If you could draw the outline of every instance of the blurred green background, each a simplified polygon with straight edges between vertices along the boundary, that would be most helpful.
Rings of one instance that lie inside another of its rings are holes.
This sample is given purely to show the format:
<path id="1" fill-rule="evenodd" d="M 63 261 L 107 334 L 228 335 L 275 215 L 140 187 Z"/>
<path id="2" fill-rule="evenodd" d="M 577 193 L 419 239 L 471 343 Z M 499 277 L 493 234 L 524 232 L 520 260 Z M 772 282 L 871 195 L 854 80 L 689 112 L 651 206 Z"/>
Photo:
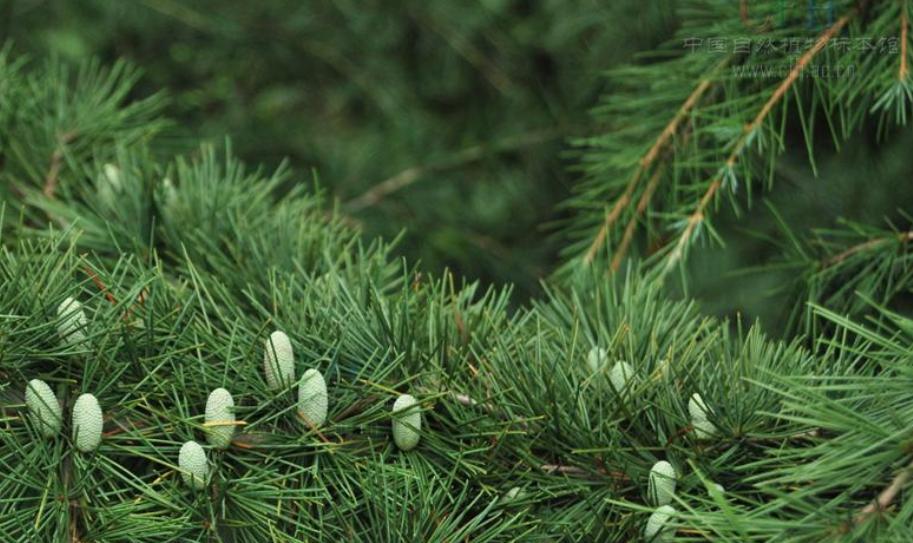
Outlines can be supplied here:
<path id="1" fill-rule="evenodd" d="M 591 110 L 611 90 L 602 74 L 623 63 L 651 61 L 639 54 L 669 39 L 679 22 L 673 0 L 294 1 L 255 2 L 232 0 L 110 2 L 106 0 L 0 0 L 0 39 L 35 58 L 129 60 L 144 71 L 137 95 L 165 91 L 174 128 L 159 144 L 168 152 L 193 152 L 201 138 L 219 142 L 230 136 L 235 152 L 250 163 L 272 168 L 287 158 L 301 183 L 319 182 L 339 205 L 340 211 L 369 237 L 402 235 L 398 252 L 430 273 L 447 269 L 487 284 L 514 283 L 518 303 L 539 292 L 539 280 L 555 269 L 563 240 L 552 225 L 567 218 L 561 204 L 581 175 L 577 167 L 580 151 L 569 142 L 606 130 Z M 913 131 L 901 128 L 885 136 L 874 121 L 837 152 L 824 133 L 815 141 L 819 176 L 812 175 L 799 126 L 794 126 L 771 193 L 753 195 L 754 206 L 738 215 L 722 205 L 717 223 L 727 246 L 696 251 L 688 267 L 689 292 L 711 313 L 764 320 L 769 331 L 781 330 L 787 291 L 795 277 L 791 270 L 773 268 L 785 238 L 774 217 L 761 202 L 765 197 L 800 237 L 808 237 L 813 227 L 834 227 L 842 217 L 878 226 L 910 226 L 903 210 L 913 207 L 913 168 L 909 160 Z"/>
<path id="2" fill-rule="evenodd" d="M 546 226 L 561 216 L 559 206 L 576 178 L 568 139 L 597 131 L 587 112 L 606 89 L 601 73 L 665 39 L 673 28 L 670 2 L 569 0 L 381 1 L 201 1 L 145 0 L 141 2 L 0 0 L 3 38 L 34 57 L 127 59 L 145 71 L 138 93 L 146 94 L 163 89 L 171 97 L 169 114 L 178 124 L 168 144 L 192 150 L 201 137 L 217 141 L 230 136 L 235 152 L 248 162 L 273 167 L 287 157 L 302 183 L 316 176 L 348 217 L 368 235 L 391 238 L 405 230 L 399 251 L 434 274 L 445 267 L 488 283 L 514 282 L 520 299 L 537 291 L 539 280 L 554 268 L 560 243 Z"/>

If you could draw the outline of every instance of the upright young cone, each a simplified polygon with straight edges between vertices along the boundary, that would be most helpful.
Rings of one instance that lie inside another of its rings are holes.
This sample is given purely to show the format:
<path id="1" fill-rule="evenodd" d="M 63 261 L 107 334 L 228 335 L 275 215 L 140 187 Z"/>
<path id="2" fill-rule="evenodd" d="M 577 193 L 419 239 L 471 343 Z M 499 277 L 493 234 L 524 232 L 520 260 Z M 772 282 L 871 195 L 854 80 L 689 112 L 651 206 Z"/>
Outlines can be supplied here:
<path id="1" fill-rule="evenodd" d="M 209 469 L 205 450 L 196 441 L 187 441 L 182 446 L 179 452 L 178 464 L 181 471 L 182 478 L 187 485 L 194 489 L 199 490 L 205 487 Z"/>
<path id="2" fill-rule="evenodd" d="M 77 448 L 83 452 L 89 452 L 95 450 L 101 442 L 103 425 L 103 414 L 98 401 L 94 395 L 86 393 L 79 396 L 73 406 L 72 416 L 73 438 Z"/>
<path id="3" fill-rule="evenodd" d="M 664 505 L 657 508 L 648 519 L 644 532 L 644 540 L 650 543 L 668 543 L 673 541 L 675 534 L 675 527 L 670 523 L 677 511 L 671 505 Z"/>
<path id="4" fill-rule="evenodd" d="M 420 439 L 421 419 L 421 413 L 416 399 L 412 395 L 405 394 L 398 397 L 393 406 L 393 414 L 392 431 L 395 444 L 403 451 L 407 451 L 416 447 Z"/>
<path id="5" fill-rule="evenodd" d="M 704 440 L 709 439 L 715 435 L 717 431 L 716 426 L 710 421 L 706 419 L 692 420 L 692 425 L 695 437 L 700 440 Z"/>
<path id="6" fill-rule="evenodd" d="M 709 415 L 710 411 L 700 394 L 696 393 L 689 399 L 688 408 L 690 417 L 695 436 L 699 439 L 707 439 L 713 436 L 717 430 L 715 426 L 709 419 Z"/>
<path id="7" fill-rule="evenodd" d="M 709 414 L 709 410 L 701 395 L 699 393 L 695 393 L 689 398 L 688 407 L 689 414 L 692 420 L 707 419 Z"/>
<path id="8" fill-rule="evenodd" d="M 507 491 L 500 499 L 500 503 L 504 504 L 508 504 L 522 500 L 527 497 L 527 493 L 522 488 L 518 486 L 514 486 Z"/>
<path id="9" fill-rule="evenodd" d="M 33 379 L 28 384 L 24 393 L 30 419 L 35 427 L 39 430 L 44 437 L 52 437 L 60 431 L 62 424 L 62 412 L 61 407 L 53 391 L 43 380 Z"/>
<path id="10" fill-rule="evenodd" d="M 675 492 L 677 475 L 673 466 L 668 461 L 658 461 L 651 469 L 649 477 L 649 485 L 648 492 L 652 503 L 657 506 L 667 505 L 671 502 Z"/>
<path id="11" fill-rule="evenodd" d="M 299 384 L 298 397 L 298 414 L 306 422 L 315 427 L 319 427 L 325 422 L 328 410 L 328 395 L 327 386 L 323 376 L 317 369 L 308 369 L 304 374 Z"/>
<path id="12" fill-rule="evenodd" d="M 628 385 L 633 378 L 635 373 L 633 367 L 628 363 L 624 361 L 619 361 L 611 368 L 609 375 L 610 383 L 615 390 L 619 392 L 623 391 Z"/>
<path id="13" fill-rule="evenodd" d="M 58 318 L 58 333 L 65 344 L 70 345 L 82 342 L 86 337 L 85 330 L 88 321 L 80 302 L 71 297 L 67 297 L 57 308 Z"/>
<path id="14" fill-rule="evenodd" d="M 177 219 L 179 200 L 178 190 L 170 178 L 165 177 L 156 187 L 156 201 L 158 205 L 158 210 L 164 223 L 167 224 Z"/>
<path id="15" fill-rule="evenodd" d="M 270 389 L 279 390 L 291 384 L 294 380 L 294 356 L 292 346 L 289 338 L 283 331 L 274 331 L 265 342 L 264 367 L 265 378 Z"/>
<path id="16" fill-rule="evenodd" d="M 205 411 L 205 419 L 208 442 L 214 447 L 224 449 L 230 446 L 235 430 L 234 402 L 230 392 L 223 388 L 217 388 L 211 392 L 208 398 Z"/>
<path id="17" fill-rule="evenodd" d="M 96 183 L 98 197 L 101 202 L 110 207 L 116 206 L 119 198 L 123 189 L 122 173 L 119 167 L 109 163 L 104 165 L 103 170 Z"/>
<path id="18" fill-rule="evenodd" d="M 604 349 L 594 345 L 587 354 L 587 360 L 586 358 L 587 365 L 592 372 L 596 372 L 603 368 L 608 361 L 608 352 Z"/>

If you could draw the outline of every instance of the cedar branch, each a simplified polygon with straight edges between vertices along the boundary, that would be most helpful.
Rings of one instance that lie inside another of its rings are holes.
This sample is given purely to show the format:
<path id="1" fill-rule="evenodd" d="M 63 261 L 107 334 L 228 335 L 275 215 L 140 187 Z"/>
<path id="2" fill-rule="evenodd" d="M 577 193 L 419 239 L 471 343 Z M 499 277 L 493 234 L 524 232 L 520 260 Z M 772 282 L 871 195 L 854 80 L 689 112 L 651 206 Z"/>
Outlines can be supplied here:
<path id="1" fill-rule="evenodd" d="M 610 269 L 614 272 L 618 270 L 632 240 L 637 224 L 637 220 L 644 212 L 663 175 L 665 168 L 661 167 L 656 169 L 638 203 L 635 214 L 631 218 L 627 224 L 621 241 L 613 256 Z"/>
<path id="2" fill-rule="evenodd" d="M 666 168 L 667 163 L 663 162 L 655 171 L 642 195 L 638 202 L 634 215 L 630 218 L 627 224 L 621 241 L 613 256 L 610 268 L 612 272 L 617 271 L 621 264 L 627 252 L 636 230 L 638 220 L 645 212 Z M 691 131 L 686 131 L 682 138 L 682 146 L 690 139 Z"/>
<path id="3" fill-rule="evenodd" d="M 682 122 L 687 118 L 693 108 L 712 85 L 712 81 L 710 77 L 702 80 L 685 101 L 672 119 L 665 127 L 653 144 L 640 160 L 637 168 L 628 183 L 623 194 L 615 203 L 611 210 L 607 215 L 599 231 L 584 256 L 584 264 L 590 264 L 605 240 L 609 229 L 619 217 L 623 209 L 630 201 L 634 191 L 645 173 L 653 164 L 677 131 Z"/>
<path id="4" fill-rule="evenodd" d="M 913 241 L 913 231 L 906 231 L 893 236 L 872 239 L 867 241 L 853 246 L 825 260 L 822 264 L 822 268 L 828 268 L 838 264 L 857 253 L 872 249 L 895 240 L 903 244 Z"/>
<path id="5" fill-rule="evenodd" d="M 724 164 L 722 171 L 729 171 L 734 167 L 747 145 L 751 135 L 766 119 L 793 86 L 804 69 L 827 44 L 839 32 L 846 26 L 856 13 L 855 8 L 839 19 L 819 36 L 813 47 L 804 53 L 794 65 L 787 76 L 777 87 L 755 116 L 752 121 L 745 126 L 733 149 Z M 706 209 L 713 200 L 723 182 L 724 174 L 720 172 L 713 180 L 699 201 L 695 209 L 688 218 L 686 225 L 667 261 L 666 270 L 670 268 L 682 258 L 686 246 L 698 225 L 704 220 Z"/>
<path id="6" fill-rule="evenodd" d="M 424 165 L 416 165 L 408 168 L 376 184 L 362 194 L 351 199 L 343 204 L 348 211 L 355 212 L 377 204 L 387 196 L 413 184 L 427 174 L 434 172 L 455 168 L 484 158 L 492 154 L 497 154 L 516 150 L 525 147 L 544 143 L 561 136 L 565 131 L 560 127 L 540 130 L 507 138 L 499 141 L 471 146 L 458 151 L 450 157 L 440 161 Z"/>

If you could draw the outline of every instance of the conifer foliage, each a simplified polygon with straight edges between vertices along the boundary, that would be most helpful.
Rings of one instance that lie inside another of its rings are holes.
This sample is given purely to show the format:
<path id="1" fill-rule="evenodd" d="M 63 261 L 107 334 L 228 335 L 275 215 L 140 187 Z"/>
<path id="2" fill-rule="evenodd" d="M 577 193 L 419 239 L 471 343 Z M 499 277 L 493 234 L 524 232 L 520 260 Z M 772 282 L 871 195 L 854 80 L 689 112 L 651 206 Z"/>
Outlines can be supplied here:
<path id="1" fill-rule="evenodd" d="M 748 94 L 737 104 L 722 99 L 742 87 L 724 84 L 706 90 L 716 109 L 685 108 L 668 138 L 698 154 L 669 164 L 705 181 L 679 179 L 662 203 L 684 205 L 688 195 L 711 193 L 661 256 L 611 272 L 604 253 L 616 230 L 600 213 L 587 232 L 604 238 L 569 264 L 574 271 L 546 284 L 544 296 L 518 309 L 510 307 L 510 288 L 485 290 L 447 274 L 432 278 L 394 256 L 386 241 L 361 239 L 310 187 L 310 180 L 284 168 L 271 172 L 246 169 L 227 145 L 173 157 L 156 144 L 164 121 L 158 97 L 131 98 L 136 73 L 127 66 L 32 64 L 6 53 L 0 55 L 0 431 L 0 535 L 4 541 L 772 541 L 911 541 L 912 537 L 913 320 L 870 297 L 856 301 L 871 318 L 854 319 L 844 305 L 813 304 L 805 311 L 817 334 L 770 340 L 759 327 L 704 316 L 693 301 L 670 299 L 661 274 L 691 251 L 692 236 L 725 182 L 701 177 L 722 155 L 727 189 L 744 166 L 742 151 L 775 151 L 778 136 L 767 120 L 793 88 Z M 814 45 L 849 29 L 895 24 L 889 3 L 834 2 L 839 12 Z M 832 256 L 835 267 L 905 240 L 891 238 Z M 632 191 L 618 208 L 633 223 L 650 206 L 624 207 L 646 194 Z M 852 124 L 852 114 L 832 100 L 828 118 Z M 737 111 L 755 111 L 748 129 L 725 121 Z M 600 176 L 583 190 L 612 191 Z M 882 94 L 892 89 L 884 78 L 871 80 Z M 605 137 L 607 155 L 617 142 Z"/>
<path id="2" fill-rule="evenodd" d="M 643 257 L 660 271 L 689 273 L 685 262 L 695 246 L 720 246 L 736 237 L 715 227 L 717 217 L 732 209 L 739 218 L 767 211 L 756 202 L 770 194 L 798 192 L 779 158 L 794 155 L 809 172 L 803 182 L 836 185 L 832 179 L 817 179 L 823 154 L 844 149 L 850 140 L 866 133 L 886 148 L 898 141 L 900 155 L 909 144 L 907 124 L 913 97 L 913 42 L 910 30 L 913 7 L 909 1 L 810 0 L 806 2 L 699 0 L 680 3 L 680 26 L 674 38 L 645 62 L 611 71 L 614 92 L 606 94 L 593 114 L 608 126 L 602 134 L 579 141 L 585 177 L 568 203 L 576 211 L 565 223 L 568 244 L 566 272 L 596 263 L 618 271 L 631 255 Z M 894 222 L 887 225 L 837 224 L 830 215 L 809 234 L 785 222 L 773 209 L 780 231 L 765 235 L 780 238 L 775 248 L 784 258 L 765 269 L 788 270 L 793 296 L 785 312 L 790 332 L 816 332 L 818 322 L 799 300 L 828 304 L 861 315 L 867 306 L 855 293 L 857 290 L 884 304 L 903 290 L 909 270 L 904 248 L 911 239 L 909 213 L 890 209 Z M 855 191 L 868 191 L 880 172 L 861 168 Z M 893 205 L 901 205 L 907 192 L 887 179 L 884 191 L 897 197 Z"/>

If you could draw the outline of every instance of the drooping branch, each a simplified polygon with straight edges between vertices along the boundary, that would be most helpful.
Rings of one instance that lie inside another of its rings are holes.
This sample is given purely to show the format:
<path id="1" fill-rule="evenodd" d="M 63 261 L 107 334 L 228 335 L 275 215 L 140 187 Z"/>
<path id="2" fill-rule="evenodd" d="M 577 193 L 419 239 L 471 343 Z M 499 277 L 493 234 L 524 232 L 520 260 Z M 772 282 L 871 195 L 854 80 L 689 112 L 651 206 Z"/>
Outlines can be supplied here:
<path id="1" fill-rule="evenodd" d="M 687 118 L 700 100 L 711 87 L 714 81 L 713 77 L 703 78 L 690 94 L 671 120 L 665 127 L 649 149 L 641 158 L 623 193 L 606 216 L 604 221 L 587 251 L 583 260 L 584 264 L 590 264 L 605 241 L 609 230 L 618 218 L 623 210 L 630 202 L 634 192 L 644 175 L 659 157 L 678 130 L 683 121 Z M 714 74 L 731 59 L 727 58 L 712 71 Z"/>
<path id="2" fill-rule="evenodd" d="M 862 243 L 853 246 L 823 261 L 821 267 L 825 269 L 839 264 L 855 254 L 872 249 L 893 241 L 897 241 L 903 244 L 913 241 L 913 231 L 906 231 L 893 236 L 872 239 Z"/>
<path id="3" fill-rule="evenodd" d="M 610 268 L 613 272 L 618 270 L 626 254 L 634 235 L 639 217 L 643 214 L 665 171 L 665 167 L 660 167 L 656 169 L 638 203 L 634 214 L 630 219 L 625 229 L 622 239 L 614 253 Z"/>
<path id="4" fill-rule="evenodd" d="M 620 267 L 623 260 L 626 255 L 634 235 L 639 220 L 646 210 L 665 171 L 668 163 L 663 162 L 655 171 L 639 200 L 634 213 L 627 223 L 622 239 L 614 253 L 610 268 L 611 272 L 617 271 Z M 687 144 L 692 132 L 687 130 L 682 137 L 682 145 Z"/>
<path id="5" fill-rule="evenodd" d="M 375 205 L 389 195 L 399 191 L 413 184 L 426 175 L 433 172 L 451 169 L 482 159 L 490 155 L 516 150 L 525 147 L 544 143 L 559 137 L 564 133 L 562 127 L 539 130 L 507 138 L 488 144 L 473 145 L 458 151 L 446 159 L 428 164 L 412 166 L 376 184 L 364 193 L 349 200 L 343 204 L 345 209 L 351 212 L 356 212 L 368 207 Z"/>
<path id="6" fill-rule="evenodd" d="M 667 270 L 680 260 L 697 226 L 704 220 L 706 211 L 721 187 L 725 177 L 725 173 L 733 169 L 747 146 L 753 134 L 764 122 L 793 86 L 805 68 L 850 21 L 858 13 L 855 8 L 839 19 L 819 36 L 814 45 L 799 58 L 786 77 L 777 87 L 752 120 L 744 128 L 720 171 L 711 182 L 692 213 L 688 217 L 685 227 L 677 240 L 674 248 L 667 258 L 666 266 Z"/>

